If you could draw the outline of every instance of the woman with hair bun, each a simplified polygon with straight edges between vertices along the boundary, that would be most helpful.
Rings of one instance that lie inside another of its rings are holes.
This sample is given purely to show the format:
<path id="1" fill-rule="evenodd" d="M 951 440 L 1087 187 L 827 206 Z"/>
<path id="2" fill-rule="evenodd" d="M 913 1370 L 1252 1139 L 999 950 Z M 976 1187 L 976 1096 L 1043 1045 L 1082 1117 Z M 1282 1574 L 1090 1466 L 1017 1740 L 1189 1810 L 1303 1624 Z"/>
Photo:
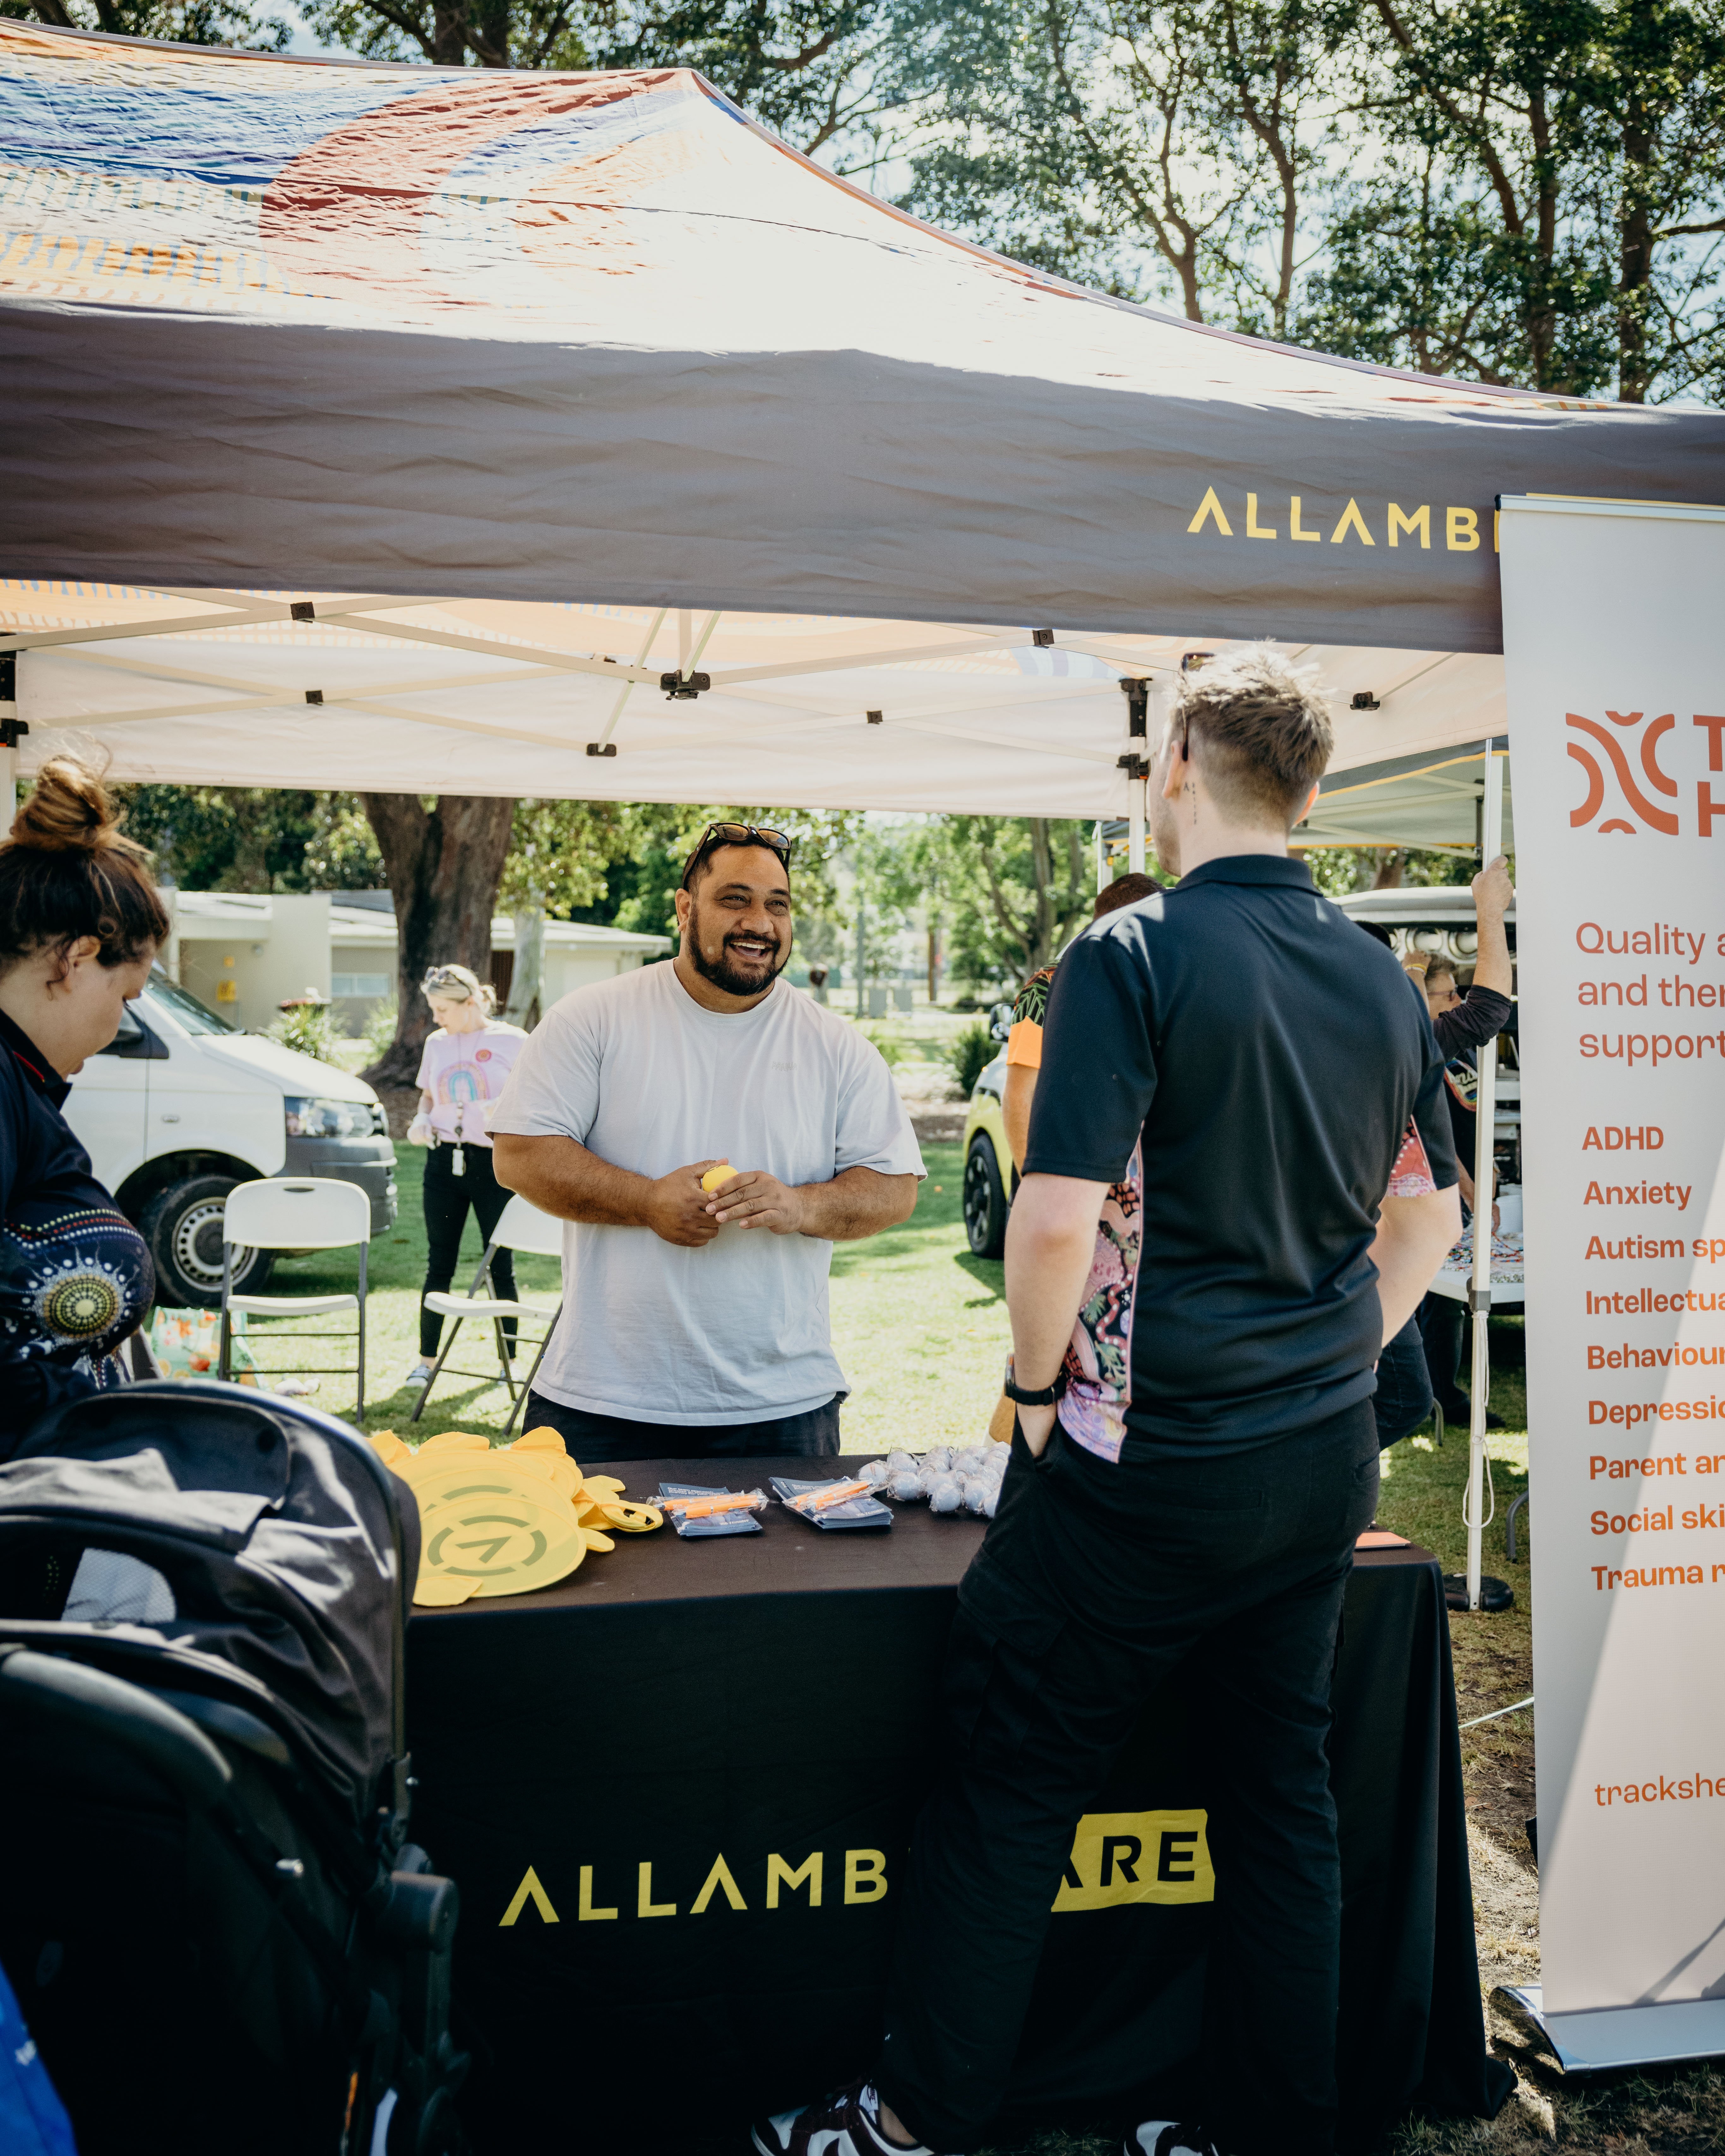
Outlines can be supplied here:
<path id="1" fill-rule="evenodd" d="M 470 1206 L 487 1242 L 511 1194 L 495 1181 L 485 1109 L 499 1096 L 527 1034 L 495 1018 L 495 993 L 466 967 L 453 964 L 431 968 L 421 985 L 438 1026 L 427 1038 L 418 1075 L 422 1105 L 407 1134 L 410 1142 L 431 1147 L 424 1179 L 424 1209 L 428 1239 L 428 1270 L 423 1293 L 445 1292 L 452 1284 Z M 441 1336 L 442 1319 L 421 1303 L 419 1360 L 404 1382 L 414 1389 L 428 1383 Z M 506 1300 L 516 1296 L 511 1255 L 500 1250 L 492 1268 L 492 1292 Z M 512 1358 L 516 1321 L 507 1317 L 502 1322 Z"/>
<path id="2" fill-rule="evenodd" d="M 0 850 L 0 1455 L 10 1451 L 43 1413 L 63 1401 L 122 1381 L 116 1352 L 142 1322 L 154 1296 L 154 1275 L 144 1242 L 92 1173 L 90 1158 L 60 1113 L 71 1078 L 116 1036 L 125 1004 L 141 992 L 169 921 L 144 865 L 145 850 L 123 836 L 99 775 L 64 754 L 45 761 Z"/>

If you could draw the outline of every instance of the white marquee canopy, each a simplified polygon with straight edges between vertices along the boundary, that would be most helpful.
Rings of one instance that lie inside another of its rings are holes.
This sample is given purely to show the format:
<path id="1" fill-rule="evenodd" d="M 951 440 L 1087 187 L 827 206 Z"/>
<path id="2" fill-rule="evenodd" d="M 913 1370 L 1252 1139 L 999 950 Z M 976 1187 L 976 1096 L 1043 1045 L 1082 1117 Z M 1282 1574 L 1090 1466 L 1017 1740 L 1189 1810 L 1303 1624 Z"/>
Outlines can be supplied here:
<path id="1" fill-rule="evenodd" d="M 1199 637 L 1106 636 L 995 625 L 826 619 L 701 610 L 0 583 L 0 641 L 27 653 L 19 682 L 23 768 L 74 738 L 110 757 L 115 776 L 143 780 L 973 812 L 1089 817 L 1127 813 L 1129 784 L 1119 760 L 1137 750 L 1122 678 L 1165 685 L 1189 651 L 1229 648 Z M 1414 758 L 1502 731 L 1502 660 L 1493 656 L 1291 645 L 1337 696 L 1337 771 Z M 1394 822 L 1361 798 L 1346 813 L 1389 834 Z M 665 676 L 710 683 L 693 697 L 667 694 Z"/>

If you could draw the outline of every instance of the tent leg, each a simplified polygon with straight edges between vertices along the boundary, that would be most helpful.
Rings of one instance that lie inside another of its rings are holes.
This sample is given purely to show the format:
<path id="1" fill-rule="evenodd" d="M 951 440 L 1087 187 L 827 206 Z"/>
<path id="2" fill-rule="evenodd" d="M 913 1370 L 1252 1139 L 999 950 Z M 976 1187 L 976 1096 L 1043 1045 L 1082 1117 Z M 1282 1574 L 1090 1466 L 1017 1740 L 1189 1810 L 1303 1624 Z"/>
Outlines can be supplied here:
<path id="1" fill-rule="evenodd" d="M 1146 784 L 1142 780 L 1128 780 L 1129 812 L 1129 870 L 1135 874 L 1143 874 L 1145 866 Z"/>
<path id="2" fill-rule="evenodd" d="M 1106 890 L 1110 880 L 1106 850 L 1103 835 L 1102 821 L 1098 817 L 1094 827 L 1094 844 L 1096 887 L 1098 897 Z"/>
<path id="3" fill-rule="evenodd" d="M 10 650 L 0 654 L 0 810 L 3 810 L 3 824 L 0 824 L 0 838 L 8 834 L 17 810 L 17 741 L 20 733 L 29 730 L 18 723 L 17 699 L 18 652 Z"/>
<path id="4" fill-rule="evenodd" d="M 1471 1306 L 1473 1322 L 1468 1481 L 1465 1519 L 1467 1532 L 1466 1585 L 1469 1610 L 1480 1609 L 1488 1397 L 1490 1378 L 1488 1323 L 1491 1305 L 1491 1214 L 1493 1207 L 1497 1045 L 1495 1038 L 1477 1050 L 1477 1089 Z M 1502 825 L 1502 762 L 1493 740 L 1486 742 L 1481 821 L 1481 868 L 1501 851 Z"/>

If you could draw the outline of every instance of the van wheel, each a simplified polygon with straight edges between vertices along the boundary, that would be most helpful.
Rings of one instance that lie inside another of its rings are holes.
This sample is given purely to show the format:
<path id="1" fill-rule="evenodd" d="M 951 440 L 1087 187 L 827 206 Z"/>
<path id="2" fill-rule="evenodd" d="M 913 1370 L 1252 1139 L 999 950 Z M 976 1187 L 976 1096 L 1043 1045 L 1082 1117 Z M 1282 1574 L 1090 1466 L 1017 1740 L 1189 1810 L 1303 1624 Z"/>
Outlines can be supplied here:
<path id="1" fill-rule="evenodd" d="M 993 1146 L 987 1136 L 979 1132 L 973 1140 L 966 1158 L 963 1187 L 963 1212 L 968 1241 L 972 1253 L 978 1258 L 998 1259 L 1004 1255 L 1008 1203 Z"/>
<path id="2" fill-rule="evenodd" d="M 187 1178 L 157 1192 L 142 1209 L 138 1225 L 156 1268 L 157 1302 L 171 1306 L 213 1308 L 219 1305 L 223 1278 L 223 1224 L 226 1198 L 239 1178 L 208 1174 Z M 274 1252 L 247 1249 L 236 1251 L 233 1280 L 234 1289 L 256 1293 L 265 1285 L 274 1262 Z"/>

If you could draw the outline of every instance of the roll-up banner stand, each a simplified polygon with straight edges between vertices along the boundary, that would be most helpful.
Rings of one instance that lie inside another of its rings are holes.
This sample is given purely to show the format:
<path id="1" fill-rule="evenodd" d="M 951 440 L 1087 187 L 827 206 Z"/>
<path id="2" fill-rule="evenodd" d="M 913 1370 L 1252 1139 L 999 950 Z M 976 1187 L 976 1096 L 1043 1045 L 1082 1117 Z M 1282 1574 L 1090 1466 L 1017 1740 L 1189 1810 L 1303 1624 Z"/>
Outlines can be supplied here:
<path id="1" fill-rule="evenodd" d="M 1725 510 L 1507 496 L 1500 507 L 1504 634 L 1515 796 L 1543 1985 L 1522 1994 L 1568 2067 L 1587 2069 L 1725 2053 Z"/>

